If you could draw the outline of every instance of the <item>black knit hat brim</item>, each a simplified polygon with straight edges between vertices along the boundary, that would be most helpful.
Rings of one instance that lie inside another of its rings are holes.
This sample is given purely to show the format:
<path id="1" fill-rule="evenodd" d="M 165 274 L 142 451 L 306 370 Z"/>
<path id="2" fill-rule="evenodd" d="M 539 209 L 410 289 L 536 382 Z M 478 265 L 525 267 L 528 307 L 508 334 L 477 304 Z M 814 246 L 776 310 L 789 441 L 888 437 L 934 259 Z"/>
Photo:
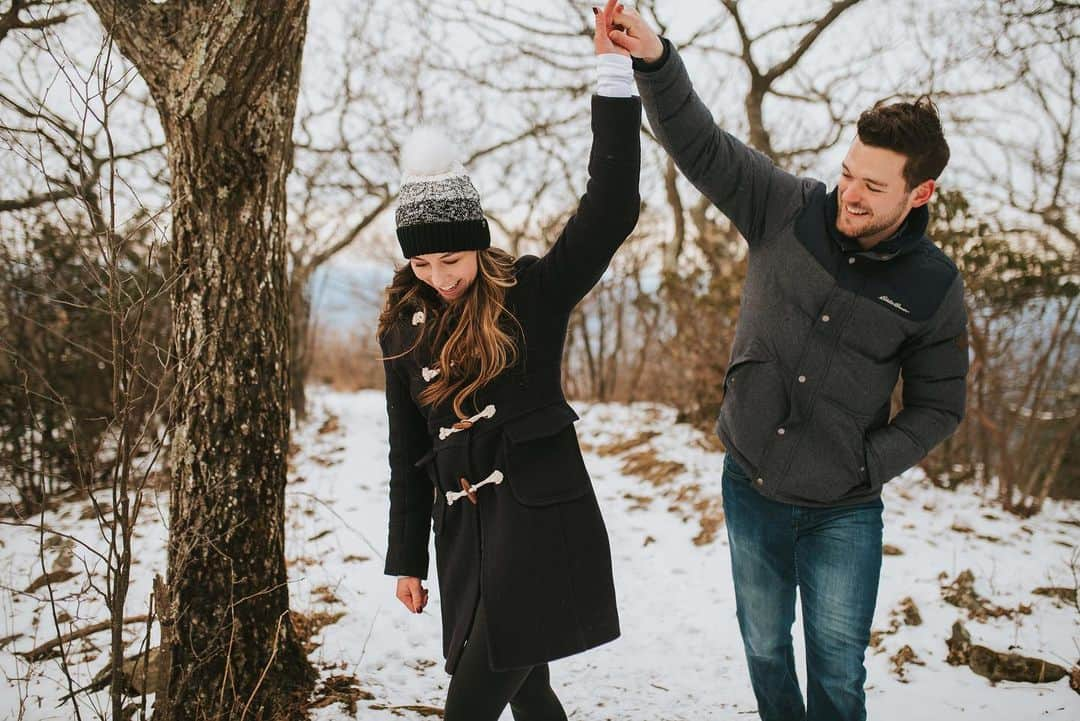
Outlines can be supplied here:
<path id="1" fill-rule="evenodd" d="M 429 253 L 446 253 L 470 250 L 482 250 L 490 247 L 490 233 L 486 218 L 473 220 L 421 223 L 397 228 L 397 235 L 404 257 L 408 258 Z"/>

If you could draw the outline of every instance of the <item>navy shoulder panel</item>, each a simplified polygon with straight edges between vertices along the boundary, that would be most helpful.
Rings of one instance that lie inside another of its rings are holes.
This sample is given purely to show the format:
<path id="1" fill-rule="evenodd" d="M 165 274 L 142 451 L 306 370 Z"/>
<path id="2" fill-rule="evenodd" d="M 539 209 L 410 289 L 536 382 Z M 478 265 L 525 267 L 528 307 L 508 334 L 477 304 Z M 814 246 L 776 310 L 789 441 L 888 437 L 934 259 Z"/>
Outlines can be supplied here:
<path id="1" fill-rule="evenodd" d="M 925 235 L 911 251 L 881 265 L 881 272 L 873 273 L 864 289 L 864 294 L 902 316 L 917 322 L 927 321 L 936 313 L 959 273 L 957 266 Z"/>
<path id="2" fill-rule="evenodd" d="M 797 239 L 817 260 L 820 265 L 834 275 L 835 257 L 838 250 L 827 231 L 827 223 L 826 204 L 828 196 L 828 190 L 825 184 L 817 180 L 816 184 L 807 183 L 808 187 L 804 206 L 795 219 L 793 229 Z"/>
<path id="3" fill-rule="evenodd" d="M 950 258 L 934 243 L 928 237 L 924 236 L 917 248 L 917 252 L 923 256 L 927 264 L 937 264 L 943 266 L 940 272 L 944 272 L 949 274 L 949 286 L 951 282 L 960 271 L 954 261 Z"/>

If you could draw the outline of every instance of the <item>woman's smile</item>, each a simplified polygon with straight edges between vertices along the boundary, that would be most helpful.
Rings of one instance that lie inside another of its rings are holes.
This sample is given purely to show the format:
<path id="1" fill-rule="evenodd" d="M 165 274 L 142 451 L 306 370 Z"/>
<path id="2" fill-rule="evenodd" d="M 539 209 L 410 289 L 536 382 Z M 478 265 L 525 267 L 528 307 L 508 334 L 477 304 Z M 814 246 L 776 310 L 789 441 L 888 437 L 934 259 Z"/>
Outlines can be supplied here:
<path id="1" fill-rule="evenodd" d="M 455 297 L 459 294 L 461 287 L 461 278 L 445 286 L 438 286 L 437 289 L 440 295 L 447 299 Z"/>

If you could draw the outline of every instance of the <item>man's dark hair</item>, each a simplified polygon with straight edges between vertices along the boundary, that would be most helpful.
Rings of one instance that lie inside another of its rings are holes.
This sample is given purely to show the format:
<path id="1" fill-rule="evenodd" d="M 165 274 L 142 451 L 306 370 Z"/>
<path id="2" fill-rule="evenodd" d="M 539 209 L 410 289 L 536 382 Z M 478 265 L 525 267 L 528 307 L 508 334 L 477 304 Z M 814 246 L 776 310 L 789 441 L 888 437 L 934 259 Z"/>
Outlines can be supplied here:
<path id="1" fill-rule="evenodd" d="M 889 104 L 880 101 L 860 115 L 857 125 L 858 137 L 865 145 L 893 150 L 907 157 L 903 173 L 909 190 L 929 179 L 936 179 L 948 163 L 950 152 L 944 136 L 937 108 L 928 95 L 924 95 L 912 102 L 900 102 Z"/>

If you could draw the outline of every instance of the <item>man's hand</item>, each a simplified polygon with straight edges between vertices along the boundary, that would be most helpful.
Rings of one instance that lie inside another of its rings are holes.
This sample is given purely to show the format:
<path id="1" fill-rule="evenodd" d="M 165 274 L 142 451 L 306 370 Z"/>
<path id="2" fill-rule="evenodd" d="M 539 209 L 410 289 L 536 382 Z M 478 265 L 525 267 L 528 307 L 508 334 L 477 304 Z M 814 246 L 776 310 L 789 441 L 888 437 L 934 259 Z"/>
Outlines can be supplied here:
<path id="1" fill-rule="evenodd" d="M 616 11 L 618 0 L 609 0 L 603 10 L 594 7 L 593 11 L 596 17 L 596 23 L 594 37 L 595 51 L 597 55 L 608 54 L 620 54 L 626 56 L 630 54 L 626 49 L 618 46 L 611 40 L 610 33 L 614 28 L 612 19 Z"/>
<path id="2" fill-rule="evenodd" d="M 662 42 L 658 36 L 640 15 L 633 9 L 618 5 L 615 9 L 611 23 L 624 29 L 611 28 L 607 34 L 614 44 L 634 57 L 649 63 L 655 62 L 661 58 L 664 50 Z"/>
<path id="3" fill-rule="evenodd" d="M 414 577 L 403 577 L 398 579 L 397 584 L 396 597 L 412 612 L 418 614 L 422 612 L 428 601 L 428 591 L 423 588 L 420 578 Z"/>

